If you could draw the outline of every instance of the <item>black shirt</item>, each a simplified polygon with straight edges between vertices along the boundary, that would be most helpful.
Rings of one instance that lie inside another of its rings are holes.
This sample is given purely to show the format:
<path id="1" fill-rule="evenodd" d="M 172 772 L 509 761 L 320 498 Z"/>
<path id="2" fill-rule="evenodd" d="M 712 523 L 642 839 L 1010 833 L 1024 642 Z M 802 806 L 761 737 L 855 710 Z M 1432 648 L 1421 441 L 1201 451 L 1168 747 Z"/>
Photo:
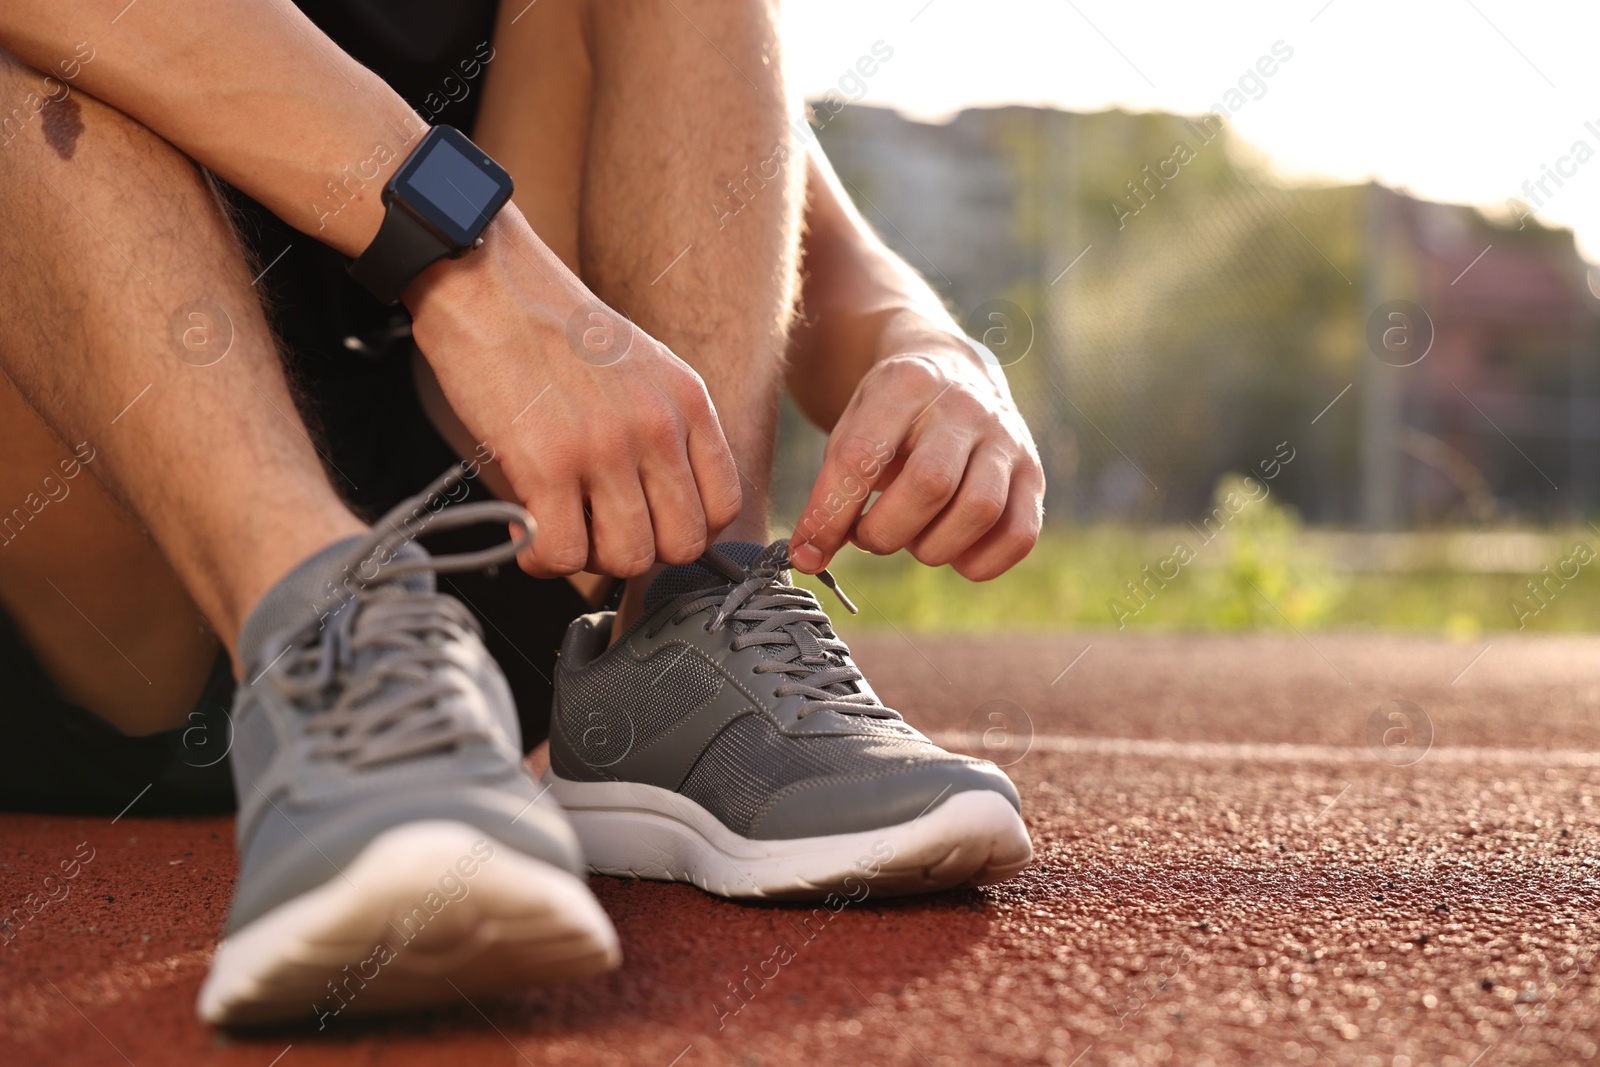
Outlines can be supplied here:
<path id="1" fill-rule="evenodd" d="M 380 76 L 430 123 L 453 125 L 470 134 L 479 103 L 484 62 L 492 56 L 492 38 L 497 0 L 294 0 L 301 11 L 348 54 Z"/>

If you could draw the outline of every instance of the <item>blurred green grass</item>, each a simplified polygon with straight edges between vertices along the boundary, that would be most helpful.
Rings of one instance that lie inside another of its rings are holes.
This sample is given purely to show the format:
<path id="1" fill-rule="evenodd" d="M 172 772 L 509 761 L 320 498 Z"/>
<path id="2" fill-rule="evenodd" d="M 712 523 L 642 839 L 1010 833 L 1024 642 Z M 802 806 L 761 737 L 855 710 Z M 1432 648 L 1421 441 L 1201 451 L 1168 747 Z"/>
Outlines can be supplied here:
<path id="1" fill-rule="evenodd" d="M 1565 632 L 1600 630 L 1600 559 L 1575 567 L 1574 546 L 1600 546 L 1594 526 L 1419 531 L 1397 536 L 1303 528 L 1295 514 L 1269 498 L 1247 503 L 1208 543 L 1194 525 L 1169 528 L 1115 524 L 1049 527 L 1032 554 L 1006 575 L 987 583 L 970 583 L 949 568 L 926 568 L 904 553 L 879 558 L 847 547 L 830 568 L 862 611 L 855 625 L 892 626 L 924 632 L 970 632 L 1070 628 L 1219 632 L 1263 630 L 1377 629 L 1439 634 L 1461 639 L 1498 631 Z M 1194 555 L 1186 565 L 1175 566 L 1174 548 L 1182 542 Z M 1232 475 L 1218 485 L 1217 500 L 1242 484 Z M 803 580 L 829 605 L 834 596 L 813 579 Z M 1543 604 L 1528 591 L 1529 581 L 1539 583 Z M 1136 600 L 1126 582 L 1143 583 Z"/>

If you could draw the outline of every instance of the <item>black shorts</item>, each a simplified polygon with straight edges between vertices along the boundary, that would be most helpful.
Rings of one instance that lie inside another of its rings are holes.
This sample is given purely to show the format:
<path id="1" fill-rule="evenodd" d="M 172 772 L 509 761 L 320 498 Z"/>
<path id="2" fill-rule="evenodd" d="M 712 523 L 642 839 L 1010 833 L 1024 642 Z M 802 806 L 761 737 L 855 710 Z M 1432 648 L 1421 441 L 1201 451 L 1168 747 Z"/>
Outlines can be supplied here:
<path id="1" fill-rule="evenodd" d="M 458 459 L 424 414 L 412 378 L 409 321 L 404 312 L 384 307 L 347 279 L 342 257 L 284 225 L 257 205 L 230 191 L 240 231 L 268 271 L 262 282 L 299 405 L 334 484 L 362 518 L 371 520 L 420 490 Z M 150 737 L 130 738 L 62 696 L 7 618 L 0 615 L 0 809 L 115 815 L 139 795 L 129 814 L 197 813 L 233 810 L 234 793 L 225 752 L 232 735 L 228 719 L 234 683 L 226 654 L 219 656 L 202 696 L 183 726 Z M 441 575 L 440 588 L 461 598 L 481 621 L 487 647 L 505 672 L 516 700 L 526 749 L 547 737 L 555 654 L 568 622 L 590 608 L 569 581 L 534 579 L 514 567 L 500 567 L 495 574 Z M 433 552 L 468 552 L 504 540 L 504 528 L 482 527 L 423 537 L 423 544 Z M 472 482 L 472 499 L 487 495 L 480 482 Z"/>

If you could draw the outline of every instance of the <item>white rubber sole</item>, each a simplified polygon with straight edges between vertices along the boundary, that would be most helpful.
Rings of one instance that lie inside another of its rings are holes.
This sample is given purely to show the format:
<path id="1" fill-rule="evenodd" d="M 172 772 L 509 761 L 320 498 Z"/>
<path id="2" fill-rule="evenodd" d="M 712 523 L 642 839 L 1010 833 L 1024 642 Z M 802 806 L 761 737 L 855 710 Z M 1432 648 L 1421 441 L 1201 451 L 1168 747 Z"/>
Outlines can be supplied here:
<path id="1" fill-rule="evenodd" d="M 1011 877 L 1032 861 L 1032 847 L 1022 819 L 1003 796 L 986 790 L 957 793 L 913 821 L 866 832 L 783 840 L 746 839 L 729 830 L 716 817 L 683 795 L 641 783 L 568 781 L 547 770 L 544 779 L 574 825 L 593 871 L 608 875 L 687 882 L 716 895 L 737 898 L 814 899 L 836 892 L 857 901 L 865 895 L 891 896 L 989 884 Z"/>
<path id="2" fill-rule="evenodd" d="M 616 932 L 585 883 L 564 870 L 525 855 L 462 822 L 439 820 L 405 824 L 376 837 L 341 873 L 315 889 L 268 912 L 228 938 L 220 945 L 196 1007 L 202 1022 L 240 1026 L 305 1020 L 326 1029 L 338 1015 L 375 1013 L 433 1004 L 462 1002 L 462 998 L 590 976 L 615 966 L 621 958 Z"/>

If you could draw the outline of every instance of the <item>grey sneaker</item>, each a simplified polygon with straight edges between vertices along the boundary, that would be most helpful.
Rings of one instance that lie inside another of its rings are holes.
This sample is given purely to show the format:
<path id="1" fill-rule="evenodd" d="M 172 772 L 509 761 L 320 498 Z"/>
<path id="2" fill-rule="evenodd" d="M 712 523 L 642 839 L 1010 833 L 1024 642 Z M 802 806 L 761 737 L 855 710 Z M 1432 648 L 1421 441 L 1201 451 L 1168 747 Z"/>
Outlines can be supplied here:
<path id="1" fill-rule="evenodd" d="M 946 753 L 880 702 L 855 665 L 815 596 L 788 581 L 786 541 L 773 544 L 725 543 L 705 552 L 699 563 L 664 570 L 647 592 L 644 618 L 607 650 L 613 614 L 599 613 L 576 619 L 566 635 L 558 662 L 547 783 L 569 814 L 594 871 L 687 882 L 723 896 L 793 898 L 846 894 L 901 894 L 991 883 L 1010 877 L 1030 862 L 1032 851 L 1013 784 L 993 763 Z"/>
<path id="2" fill-rule="evenodd" d="M 598 973 L 620 959 L 615 931 L 585 884 L 581 848 L 558 806 L 524 770 L 511 693 L 481 641 L 475 621 L 458 601 L 435 590 L 434 574 L 504 563 L 528 540 L 465 556 L 433 558 L 410 540 L 415 533 L 488 521 L 516 524 L 531 536 L 531 521 L 519 507 L 491 501 L 438 510 L 455 470 L 423 494 L 400 505 L 367 536 L 342 541 L 307 560 L 269 591 L 242 628 L 239 653 L 246 670 L 233 704 L 232 766 L 240 804 L 237 838 L 241 867 L 226 933 L 200 995 L 197 1012 L 207 1023 L 254 1024 L 302 1019 L 324 1028 L 337 1015 L 390 1010 Z"/>

